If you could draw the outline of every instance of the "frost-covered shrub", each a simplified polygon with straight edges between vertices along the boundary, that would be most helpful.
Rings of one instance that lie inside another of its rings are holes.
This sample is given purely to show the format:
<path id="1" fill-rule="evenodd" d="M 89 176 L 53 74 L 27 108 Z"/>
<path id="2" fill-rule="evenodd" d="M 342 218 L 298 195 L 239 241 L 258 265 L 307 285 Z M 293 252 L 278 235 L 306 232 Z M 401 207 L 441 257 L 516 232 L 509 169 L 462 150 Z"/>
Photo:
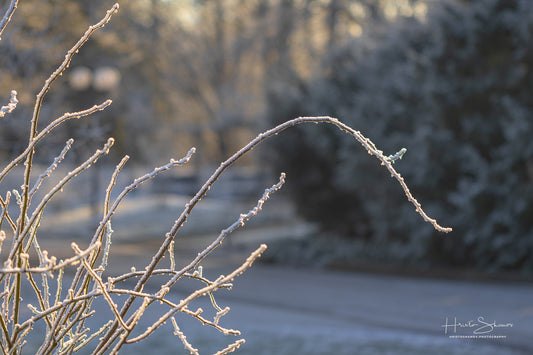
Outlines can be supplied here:
<path id="1" fill-rule="evenodd" d="M 64 243 L 78 234 L 54 214 L 48 215 L 49 205 L 72 180 L 84 173 L 110 152 L 116 139 L 109 137 L 103 146 L 67 173 L 57 168 L 77 143 L 74 138 L 68 139 L 46 169 L 35 163 L 35 154 L 43 149 L 43 141 L 53 141 L 58 126 L 67 126 L 74 119 L 85 120 L 110 106 L 111 99 L 75 112 L 68 112 L 49 122 L 40 115 L 48 93 L 68 70 L 72 60 L 91 36 L 106 25 L 120 8 L 117 2 L 97 24 L 90 26 L 66 54 L 62 62 L 50 75 L 35 98 L 33 113 L 25 121 L 29 129 L 27 143 L 15 157 L 6 161 L 1 160 L 0 181 L 0 247 L 4 247 L 0 262 L 0 284 L 2 304 L 0 311 L 0 348 L 4 354 L 73 354 L 83 350 L 92 354 L 117 354 L 126 345 L 143 341 L 165 324 L 172 326 L 178 341 L 192 354 L 200 354 L 180 328 L 182 320 L 176 316 L 187 315 L 225 335 L 241 336 L 240 330 L 226 328 L 219 322 L 231 308 L 218 306 L 214 294 L 218 289 L 231 289 L 233 281 L 250 267 L 268 248 L 263 243 L 245 259 L 241 265 L 211 281 L 204 275 L 202 263 L 229 235 L 258 213 L 271 194 L 280 189 L 286 180 L 282 172 L 277 183 L 268 188 L 248 212 L 240 214 L 233 223 L 222 230 L 208 245 L 193 256 L 176 260 L 174 244 L 180 241 L 178 234 L 195 208 L 228 168 L 263 142 L 287 129 L 304 123 L 329 124 L 351 137 L 376 158 L 400 184 L 407 198 L 416 208 L 421 217 L 443 233 L 452 229 L 442 227 L 426 215 L 392 164 L 394 160 L 382 154 L 367 137 L 336 119 L 328 116 L 295 118 L 261 133 L 219 165 L 185 205 L 166 234 L 159 237 L 160 245 L 145 268 L 122 273 L 110 267 L 114 217 L 129 194 L 161 173 L 189 162 L 195 151 L 194 147 L 182 158 L 156 168 L 128 184 L 117 194 L 120 174 L 130 157 L 125 155 L 114 169 L 100 204 L 102 212 L 93 235 L 81 236 L 85 249 L 72 242 L 72 257 L 60 259 L 53 255 L 59 250 L 46 250 L 47 240 L 40 226 L 50 220 L 62 229 L 56 236 L 65 236 Z M 20 96 L 12 89 L 9 100 L 0 105 L 0 123 L 13 118 L 12 113 L 27 94 Z M 183 298 L 177 298 L 173 287 L 187 279 L 197 283 L 197 287 Z M 0 21 L 0 36 L 15 11 L 18 1 L 12 0 Z M 207 296 L 214 308 L 205 313 L 194 305 L 195 301 Z M 215 354 L 229 354 L 246 341 L 241 337 Z M 145 323 L 139 320 L 149 313 L 153 318 Z M 309 256 L 320 255 L 320 250 L 310 250 Z M 66 192 L 65 199 L 70 199 L 70 193 Z M 13 186 L 9 180 L 20 182 Z"/>
<path id="2" fill-rule="evenodd" d="M 292 95 L 279 95 L 280 90 L 272 89 L 271 99 L 276 117 L 329 113 L 358 128 L 374 141 L 388 155 L 403 147 L 408 149 L 403 159 L 396 164 L 420 201 L 427 207 L 429 213 L 441 216 L 443 223 L 454 226 L 454 233 L 444 238 L 428 238 L 435 232 L 416 221 L 416 215 L 411 206 L 399 203 L 403 193 L 393 184 L 375 184 L 382 174 L 367 157 L 354 151 L 345 138 L 331 131 L 310 130 L 293 132 L 293 139 L 279 146 L 284 163 L 300 169 L 300 156 L 312 156 L 314 165 L 306 162 L 297 185 L 291 186 L 302 211 L 309 216 L 341 194 L 357 202 L 339 206 L 347 217 L 340 223 L 331 223 L 329 214 L 315 213 L 326 228 L 357 237 L 357 224 L 370 234 L 374 243 L 401 242 L 411 247 L 411 259 L 476 266 L 488 269 L 520 268 L 530 271 L 533 267 L 533 74 L 533 2 L 525 0 L 487 0 L 483 1 L 448 1 L 433 5 L 423 23 L 412 19 L 392 25 L 386 36 L 377 40 L 357 39 L 329 57 L 327 74 L 311 83 L 299 85 Z M 309 195 L 315 181 L 321 181 L 333 194 Z"/>

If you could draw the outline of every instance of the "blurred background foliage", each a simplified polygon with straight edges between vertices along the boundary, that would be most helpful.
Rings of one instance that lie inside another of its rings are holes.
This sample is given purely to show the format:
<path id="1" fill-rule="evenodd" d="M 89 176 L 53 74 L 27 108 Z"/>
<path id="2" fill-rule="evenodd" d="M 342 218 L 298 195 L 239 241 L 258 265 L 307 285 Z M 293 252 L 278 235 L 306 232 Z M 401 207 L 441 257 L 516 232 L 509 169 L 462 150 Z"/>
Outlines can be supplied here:
<path id="1" fill-rule="evenodd" d="M 532 67 L 533 3 L 525 0 L 193 0 L 123 0 L 118 16 L 80 50 L 69 70 L 48 95 L 41 116 L 41 125 L 67 112 L 84 109 L 111 96 L 114 105 L 93 118 L 69 123 L 56 136 L 58 141 L 41 146 L 38 157 L 45 164 L 58 152 L 57 145 L 77 135 L 75 159 L 81 160 L 111 135 L 117 139 L 114 155 L 131 154 L 134 164 L 150 166 L 184 154 L 191 145 L 199 147 L 195 168 L 214 166 L 262 130 L 283 121 L 302 115 L 331 115 L 349 124 L 373 140 L 388 155 L 406 146 L 406 156 L 396 164 L 419 201 L 443 225 L 455 227 L 452 235 L 440 236 L 420 219 L 397 186 L 376 162 L 345 136 L 324 126 L 295 128 L 240 164 L 248 168 L 264 171 L 266 166 L 289 173 L 288 189 L 301 215 L 320 224 L 317 241 L 357 242 L 351 259 L 363 256 L 405 262 L 476 267 L 492 270 L 512 269 L 533 270 L 533 196 Z M 35 93 L 81 34 L 113 4 L 106 0 L 28 0 L 21 2 L 0 43 L 0 91 L 7 103 L 11 89 L 18 90 L 20 103 L 16 111 L 2 122 L 0 133 L 0 158 L 7 160 L 23 148 Z"/>
<path id="2" fill-rule="evenodd" d="M 381 249 L 386 256 L 407 262 L 421 262 L 444 265 L 476 266 L 485 270 L 520 269 L 530 272 L 533 268 L 533 165 L 533 67 L 533 2 L 519 0 L 441 1 L 430 7 L 425 19 L 408 18 L 394 23 L 378 39 L 363 37 L 353 39 L 327 56 L 324 74 L 311 80 L 271 92 L 269 108 L 275 121 L 291 116 L 324 114 L 336 116 L 365 133 L 385 154 L 392 154 L 403 147 L 408 148 L 404 158 L 396 164 L 414 194 L 424 207 L 444 225 L 453 226 L 454 231 L 444 237 L 422 222 L 397 185 L 387 181 L 387 173 L 347 138 L 325 127 L 304 129 L 292 133 L 291 139 L 280 140 L 276 146 L 278 153 L 272 161 L 298 181 L 290 187 L 303 214 L 319 221 L 327 233 L 358 239 L 360 248 L 367 250 Z M 298 153 L 302 146 L 305 151 L 305 160 Z"/>
<path id="3" fill-rule="evenodd" d="M 99 122 L 88 120 L 69 126 L 88 139 L 104 139 L 108 133 L 116 137 L 119 145 L 117 154 L 130 154 L 138 163 L 166 161 L 169 155 L 186 151 L 192 144 L 201 147 L 201 164 L 215 164 L 270 124 L 266 118 L 266 89 L 282 79 L 292 81 L 309 80 L 323 71 L 323 62 L 328 52 L 353 36 L 360 36 L 364 28 L 383 27 L 388 18 L 385 13 L 392 19 L 404 13 L 409 17 L 422 1 L 370 0 L 353 1 L 339 0 L 226 0 L 222 1 L 208 0 L 126 0 L 120 2 L 121 8 L 117 17 L 88 42 L 74 59 L 64 81 L 57 83 L 47 99 L 42 121 L 48 121 L 64 112 L 82 109 L 111 96 L 114 101 L 113 107 L 100 115 Z M 2 39 L 0 50 L 0 87 L 8 98 L 11 89 L 18 89 L 21 103 L 17 113 L 2 131 L 1 150 L 3 154 L 13 154 L 26 134 L 18 117 L 27 117 L 34 97 L 45 79 L 89 25 L 97 21 L 112 4 L 109 0 L 50 1 L 28 0 L 21 3 Z M 96 85 L 97 72 L 110 68 L 118 71 L 121 80 L 105 89 Z M 245 164 L 258 164 L 250 158 Z M 66 140 L 74 132 L 65 132 Z"/>

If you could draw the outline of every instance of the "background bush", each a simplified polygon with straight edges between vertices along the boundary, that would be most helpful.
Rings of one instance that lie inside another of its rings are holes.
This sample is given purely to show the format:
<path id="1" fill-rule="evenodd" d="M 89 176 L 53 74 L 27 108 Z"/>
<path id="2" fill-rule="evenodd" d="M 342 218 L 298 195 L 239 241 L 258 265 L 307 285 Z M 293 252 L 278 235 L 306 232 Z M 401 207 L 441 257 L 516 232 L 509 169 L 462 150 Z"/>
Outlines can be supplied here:
<path id="1" fill-rule="evenodd" d="M 289 186 L 303 216 L 319 221 L 324 230 L 351 238 L 364 238 L 368 245 L 383 247 L 403 245 L 397 259 L 493 269 L 519 268 L 533 270 L 533 115 L 533 3 L 525 0 L 444 1 L 430 8 L 425 21 L 410 18 L 392 25 L 383 35 L 355 39 L 332 52 L 325 64 L 324 75 L 309 81 L 271 87 L 269 101 L 274 121 L 302 115 L 330 114 L 360 130 L 388 155 L 404 147 L 408 149 L 403 159 L 396 164 L 418 200 L 424 204 L 429 214 L 439 216 L 443 224 L 452 226 L 454 230 L 451 235 L 429 238 L 435 233 L 429 225 L 421 224 L 411 205 L 402 202 L 403 194 L 369 158 L 363 155 L 341 134 L 327 128 L 293 131 L 291 138 L 277 144 L 274 162 L 298 183 Z"/>

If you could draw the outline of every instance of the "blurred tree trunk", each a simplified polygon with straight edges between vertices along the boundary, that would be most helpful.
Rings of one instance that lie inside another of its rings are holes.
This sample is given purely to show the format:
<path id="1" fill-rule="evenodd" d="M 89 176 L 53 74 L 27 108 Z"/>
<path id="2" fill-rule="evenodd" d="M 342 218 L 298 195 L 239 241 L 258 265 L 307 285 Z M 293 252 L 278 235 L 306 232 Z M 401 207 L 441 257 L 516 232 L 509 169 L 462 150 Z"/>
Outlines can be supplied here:
<path id="1" fill-rule="evenodd" d="M 338 35 L 337 31 L 339 20 L 340 14 L 342 10 L 342 4 L 343 0 L 331 0 L 327 6 L 327 20 L 328 40 L 327 47 L 331 49 L 335 47 L 338 43 Z"/>

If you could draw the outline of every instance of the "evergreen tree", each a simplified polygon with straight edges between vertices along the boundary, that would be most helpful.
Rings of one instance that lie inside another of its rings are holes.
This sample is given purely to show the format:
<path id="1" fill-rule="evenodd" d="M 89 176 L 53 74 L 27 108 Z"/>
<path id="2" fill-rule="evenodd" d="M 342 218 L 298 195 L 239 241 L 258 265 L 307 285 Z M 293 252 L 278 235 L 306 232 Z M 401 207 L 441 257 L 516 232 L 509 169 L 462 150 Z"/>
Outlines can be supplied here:
<path id="1" fill-rule="evenodd" d="M 322 216 L 323 226 L 341 233 L 356 230 L 355 224 L 365 223 L 374 243 L 382 245 L 396 241 L 410 248 L 401 258 L 481 267 L 487 269 L 522 268 L 530 271 L 533 267 L 533 173 L 533 60 L 533 3 L 526 0 L 485 0 L 481 1 L 444 1 L 430 7 L 426 20 L 418 21 L 412 18 L 393 24 L 383 37 L 357 39 L 330 55 L 328 75 L 292 89 L 293 95 L 280 95 L 288 89 L 272 90 L 271 99 L 275 117 L 323 114 L 333 115 L 359 129 L 387 154 L 392 154 L 405 146 L 408 153 L 396 164 L 417 197 L 431 215 L 438 215 L 443 223 L 454 227 L 452 235 L 429 237 L 435 232 L 419 221 L 410 204 L 404 203 L 401 191 L 389 182 L 372 160 L 362 156 L 348 139 L 328 131 L 300 130 L 286 146 L 280 146 L 280 168 L 300 168 L 301 155 L 310 156 L 314 164 L 305 163 L 297 184 L 291 188 L 303 212 L 309 215 L 323 206 L 338 206 L 349 217 L 333 224 L 329 210 L 314 214 L 314 218 Z M 334 203 L 338 195 L 353 197 L 362 203 Z M 329 189 L 331 194 L 314 195 L 316 182 Z"/>

